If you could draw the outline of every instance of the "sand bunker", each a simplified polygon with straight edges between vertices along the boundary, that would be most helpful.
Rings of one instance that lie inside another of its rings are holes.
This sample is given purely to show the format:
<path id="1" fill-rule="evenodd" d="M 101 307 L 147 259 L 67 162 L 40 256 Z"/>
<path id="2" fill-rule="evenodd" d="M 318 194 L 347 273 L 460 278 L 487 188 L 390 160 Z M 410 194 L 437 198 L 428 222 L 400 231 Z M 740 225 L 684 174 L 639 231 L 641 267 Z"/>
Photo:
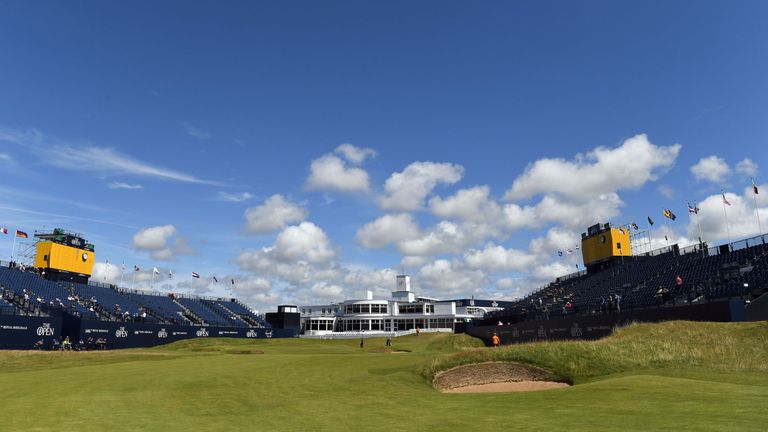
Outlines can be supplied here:
<path id="1" fill-rule="evenodd" d="M 551 373 L 543 369 L 532 366 L 514 363 L 496 362 L 485 363 L 460 366 L 438 374 L 433 381 L 433 386 L 441 392 L 452 393 L 510 392 L 517 391 L 533 391 L 567 387 L 569 384 L 555 381 Z"/>

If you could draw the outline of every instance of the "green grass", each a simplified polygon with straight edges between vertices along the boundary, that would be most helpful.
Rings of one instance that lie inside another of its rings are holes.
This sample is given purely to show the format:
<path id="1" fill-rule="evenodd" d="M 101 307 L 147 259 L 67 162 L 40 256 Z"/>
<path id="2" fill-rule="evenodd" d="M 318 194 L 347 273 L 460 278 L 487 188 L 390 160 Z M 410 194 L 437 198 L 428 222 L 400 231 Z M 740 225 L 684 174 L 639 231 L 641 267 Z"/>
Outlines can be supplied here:
<path id="1" fill-rule="evenodd" d="M 88 353 L 0 352 L 0 431 L 221 431 L 264 430 L 274 431 L 411 430 L 447 431 L 464 430 L 689 430 L 694 431 L 765 430 L 764 409 L 768 400 L 768 323 L 725 324 L 674 322 L 654 325 L 631 325 L 598 342 L 526 344 L 495 349 L 482 348 L 479 341 L 463 335 L 427 334 L 394 339 L 394 349 L 409 352 L 394 354 L 384 350 L 384 339 L 366 339 L 365 349 L 358 348 L 359 340 L 249 340 L 213 339 L 186 341 L 151 349 Z M 441 394 L 432 389 L 428 382 L 436 372 L 461 364 L 489 360 L 520 361 L 548 368 L 562 378 L 578 384 L 572 388 L 533 393 L 503 394 Z"/>

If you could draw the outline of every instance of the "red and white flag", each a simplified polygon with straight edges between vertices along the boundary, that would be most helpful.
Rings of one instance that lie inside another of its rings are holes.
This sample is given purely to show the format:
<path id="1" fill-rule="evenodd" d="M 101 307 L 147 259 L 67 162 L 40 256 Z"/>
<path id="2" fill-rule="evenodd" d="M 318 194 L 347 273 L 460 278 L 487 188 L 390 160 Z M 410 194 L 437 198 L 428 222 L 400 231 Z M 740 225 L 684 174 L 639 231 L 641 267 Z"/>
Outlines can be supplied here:
<path id="1" fill-rule="evenodd" d="M 1 228 L 0 229 L 0 233 L 4 234 L 8 234 L 8 229 L 3 227 Z"/>
<path id="2" fill-rule="evenodd" d="M 191 273 L 191 274 L 193 278 L 200 278 L 200 275 L 198 273 L 194 272 Z"/>

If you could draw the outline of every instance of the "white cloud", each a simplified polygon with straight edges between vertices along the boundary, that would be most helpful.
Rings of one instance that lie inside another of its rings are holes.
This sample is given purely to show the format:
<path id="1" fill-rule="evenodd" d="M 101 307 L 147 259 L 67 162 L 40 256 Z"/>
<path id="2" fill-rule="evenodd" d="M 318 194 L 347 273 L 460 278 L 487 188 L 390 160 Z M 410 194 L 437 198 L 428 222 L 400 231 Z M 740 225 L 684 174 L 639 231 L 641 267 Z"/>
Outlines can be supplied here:
<path id="1" fill-rule="evenodd" d="M 545 236 L 532 239 L 528 247 L 532 252 L 542 256 L 548 256 L 558 251 L 566 251 L 569 249 L 576 251 L 576 246 L 581 244 L 580 234 L 576 231 L 564 229 L 560 227 L 553 227 L 547 231 Z M 585 227 L 580 230 L 585 231 Z"/>
<path id="2" fill-rule="evenodd" d="M 47 164 L 70 170 L 98 172 L 107 175 L 130 175 L 191 183 L 217 185 L 217 182 L 200 179 L 192 175 L 162 167 L 158 167 L 122 154 L 111 148 L 69 143 L 50 137 L 35 129 L 23 131 L 0 127 L 0 141 L 11 142 L 24 147 L 33 152 Z"/>
<path id="3" fill-rule="evenodd" d="M 473 293 L 478 290 L 486 284 L 487 280 L 485 276 L 481 271 L 457 268 L 451 261 L 443 259 L 439 259 L 421 268 L 415 280 L 421 289 L 430 290 L 436 294 L 448 296 L 453 295 L 468 295 Z"/>
<path id="4" fill-rule="evenodd" d="M 599 147 L 584 155 L 578 154 L 572 162 L 564 159 L 541 159 L 529 165 L 523 174 L 515 179 L 511 187 L 505 194 L 504 198 L 509 201 L 529 198 L 539 194 L 556 193 L 565 197 L 582 200 L 594 195 L 612 193 L 621 189 L 637 189 L 649 181 L 655 181 L 662 172 L 673 165 L 681 147 L 679 144 L 663 147 L 652 144 L 644 133 L 625 140 L 619 147 L 613 148 Z"/>
<path id="5" fill-rule="evenodd" d="M 164 249 L 155 250 L 150 253 L 150 257 L 154 260 L 163 261 L 170 261 L 173 257 L 173 251 L 169 248 L 162 248 Z"/>
<path id="6" fill-rule="evenodd" d="M 216 200 L 226 202 L 242 202 L 250 200 L 253 196 L 250 192 L 245 192 L 233 194 L 221 191 L 219 191 Z"/>
<path id="7" fill-rule="evenodd" d="M 753 177 L 757 175 L 758 171 L 758 165 L 749 158 L 746 158 L 736 164 L 736 170 L 737 172 L 746 176 Z"/>
<path id="8" fill-rule="evenodd" d="M 279 292 L 275 290 L 271 281 L 265 278 L 256 276 L 227 275 L 219 279 L 227 285 L 228 289 L 233 295 L 237 299 L 257 309 L 268 311 L 276 310 L 277 304 L 281 301 Z M 230 283 L 234 278 L 235 284 Z"/>
<path id="9" fill-rule="evenodd" d="M 167 243 L 168 238 L 176 233 L 176 228 L 172 225 L 161 225 L 163 226 L 158 226 L 141 229 L 140 231 L 133 236 L 133 247 L 137 249 L 146 250 L 157 250 L 165 248 Z"/>
<path id="10" fill-rule="evenodd" d="M 754 206 L 755 202 L 751 186 L 745 188 L 742 195 L 726 192 L 725 196 L 732 206 L 724 206 L 721 194 L 711 195 L 697 204 L 700 210 L 698 215 L 703 239 L 711 245 L 718 242 L 734 241 L 760 234 Z M 758 195 L 759 199 L 757 202 L 761 225 L 764 233 L 768 224 L 768 198 L 763 195 Z M 691 217 L 687 229 L 688 237 L 694 239 L 698 237 L 698 228 L 695 216 Z M 761 192 L 768 184 L 759 186 Z"/>
<path id="11" fill-rule="evenodd" d="M 310 174 L 305 183 L 306 190 L 333 190 L 343 192 L 367 192 L 369 189 L 369 180 L 368 173 L 362 169 L 353 167 L 348 167 L 343 160 L 336 156 L 328 154 L 312 161 L 310 168 Z"/>
<path id="12" fill-rule="evenodd" d="M 660 194 L 664 197 L 668 199 L 673 199 L 675 195 L 675 190 L 671 187 L 667 185 L 663 184 L 659 185 L 657 189 Z"/>
<path id="13" fill-rule="evenodd" d="M 489 197 L 490 189 L 488 186 L 485 185 L 457 191 L 454 195 L 447 198 L 433 197 L 429 202 L 430 211 L 437 216 L 446 219 L 459 219 L 478 222 L 499 220 L 501 216 L 501 209 L 499 205 Z"/>
<path id="14" fill-rule="evenodd" d="M 582 201 L 574 202 L 552 195 L 545 196 L 534 208 L 536 219 L 539 223 L 557 223 L 571 229 L 583 229 L 599 221 L 609 221 L 620 213 L 619 209 L 625 204 L 615 192 L 588 196 Z"/>
<path id="15" fill-rule="evenodd" d="M 11 162 L 12 160 L 11 156 L 7 154 L 3 153 L 0 153 L 0 161 L 2 161 Z"/>
<path id="16" fill-rule="evenodd" d="M 122 182 L 114 181 L 106 185 L 110 189 L 119 189 L 134 190 L 143 189 L 143 186 L 139 184 L 131 184 Z"/>
<path id="17" fill-rule="evenodd" d="M 348 162 L 359 165 L 363 162 L 368 158 L 374 158 L 377 154 L 375 150 L 368 148 L 363 148 L 357 147 L 351 144 L 342 144 L 336 148 L 334 152 L 341 154 Z"/>
<path id="18" fill-rule="evenodd" d="M 379 203 L 382 208 L 395 211 L 413 211 L 421 208 L 425 199 L 439 183 L 453 184 L 459 181 L 464 173 L 464 168 L 460 165 L 445 163 L 423 162 L 414 162 L 401 172 L 393 173 L 386 181 L 384 186 L 385 194 L 379 198 Z"/>
<path id="19" fill-rule="evenodd" d="M 312 273 L 317 271 L 316 266 L 329 263 L 336 255 L 324 231 L 310 222 L 302 222 L 299 226 L 288 226 L 278 235 L 273 245 L 256 251 L 245 251 L 238 256 L 237 262 L 243 270 L 266 273 L 278 276 L 298 284 L 302 283 L 311 277 Z"/>
<path id="20" fill-rule="evenodd" d="M 286 227 L 290 224 L 300 222 L 306 218 L 308 214 L 306 210 L 287 200 L 281 194 L 275 194 L 267 199 L 262 205 L 255 207 L 248 208 L 244 213 L 245 223 L 245 231 L 250 234 L 263 234 L 275 232 Z"/>
<path id="21" fill-rule="evenodd" d="M 297 226 L 291 226 L 283 230 L 278 236 L 275 242 L 273 252 L 274 256 L 280 261 L 285 262 L 291 262 L 303 260 L 313 263 L 327 262 L 335 257 L 335 253 L 331 247 L 330 241 L 322 229 L 310 222 L 303 222 Z"/>
<path id="22" fill-rule="evenodd" d="M 385 215 L 365 225 L 356 232 L 356 241 L 364 247 L 373 249 L 385 247 L 387 245 L 414 238 L 419 236 L 419 229 L 412 216 L 406 213 L 392 215 Z"/>
<path id="23" fill-rule="evenodd" d="M 212 134 L 206 131 L 196 127 L 188 122 L 186 122 L 181 125 L 184 127 L 186 133 L 190 136 L 197 139 L 202 140 L 206 140 L 212 138 Z"/>
<path id="24" fill-rule="evenodd" d="M 175 237 L 171 243 L 171 238 L 178 233 L 176 229 L 173 225 L 163 225 L 142 229 L 132 237 L 132 244 L 135 249 L 148 251 L 153 260 L 166 261 L 172 260 L 177 255 L 192 255 L 196 254 L 195 250 L 189 245 L 186 237 L 180 236 Z"/>
<path id="25" fill-rule="evenodd" d="M 398 248 L 401 253 L 408 256 L 431 256 L 448 253 L 458 253 L 464 248 L 481 240 L 485 237 L 476 231 L 469 229 L 464 229 L 464 226 L 448 221 L 441 221 L 430 230 L 424 233 L 420 237 L 404 240 L 398 243 Z"/>
<path id="26" fill-rule="evenodd" d="M 323 282 L 318 282 L 311 287 L 311 291 L 315 298 L 322 299 L 328 301 L 339 301 L 343 300 L 342 292 L 344 292 L 343 288 L 339 286 L 334 284 L 330 284 Z"/>
<path id="27" fill-rule="evenodd" d="M 92 274 L 90 279 L 91 281 L 115 284 L 119 282 L 121 273 L 120 265 L 108 264 L 105 262 L 96 262 L 93 267 Z"/>
<path id="28" fill-rule="evenodd" d="M 468 268 L 478 270 L 485 270 L 493 272 L 506 271 L 514 271 L 521 272 L 528 269 L 537 262 L 537 257 L 528 253 L 519 250 L 509 249 L 491 243 L 481 250 L 471 249 L 464 253 L 464 260 Z"/>
<path id="29" fill-rule="evenodd" d="M 690 168 L 696 180 L 705 180 L 717 184 L 721 184 L 730 174 L 730 168 L 726 162 L 721 158 L 713 155 L 708 157 L 700 159 L 698 163 Z"/>

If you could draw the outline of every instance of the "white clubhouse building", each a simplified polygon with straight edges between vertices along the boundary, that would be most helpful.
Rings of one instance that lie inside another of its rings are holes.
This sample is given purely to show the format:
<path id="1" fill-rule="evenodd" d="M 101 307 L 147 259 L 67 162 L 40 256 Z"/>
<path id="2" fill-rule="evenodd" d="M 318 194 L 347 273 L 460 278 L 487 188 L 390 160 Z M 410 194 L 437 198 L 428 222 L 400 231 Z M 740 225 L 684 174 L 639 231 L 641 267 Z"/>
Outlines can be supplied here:
<path id="1" fill-rule="evenodd" d="M 397 275 L 396 289 L 389 300 L 373 300 L 371 291 L 367 293 L 367 299 L 349 300 L 336 304 L 305 306 L 299 306 L 302 332 L 306 335 L 313 335 L 375 333 L 385 333 L 409 331 L 417 328 L 426 331 L 454 331 L 457 323 L 465 323 L 482 318 L 486 312 L 503 309 L 506 302 L 499 302 L 488 300 L 439 300 L 416 296 L 411 290 L 410 275 Z"/>

